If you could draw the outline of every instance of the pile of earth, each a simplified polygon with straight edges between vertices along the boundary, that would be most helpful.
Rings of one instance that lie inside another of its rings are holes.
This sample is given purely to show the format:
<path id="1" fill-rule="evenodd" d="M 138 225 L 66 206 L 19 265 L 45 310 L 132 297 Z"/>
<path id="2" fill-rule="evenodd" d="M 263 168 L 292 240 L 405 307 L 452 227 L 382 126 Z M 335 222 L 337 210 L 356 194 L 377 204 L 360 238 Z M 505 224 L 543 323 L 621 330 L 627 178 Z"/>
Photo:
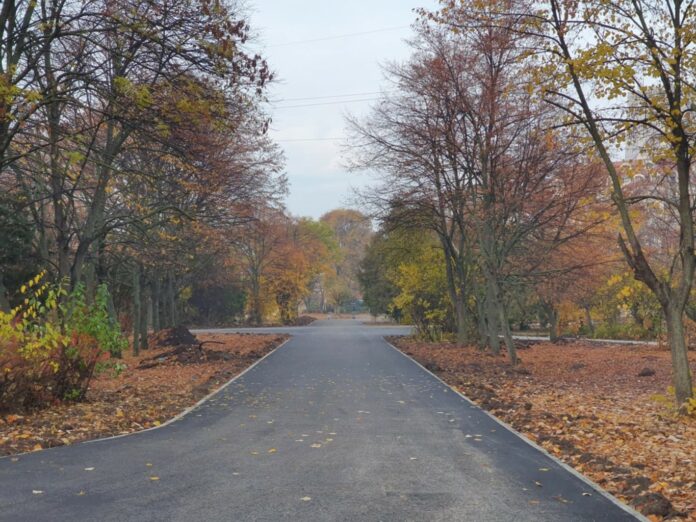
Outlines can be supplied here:
<path id="1" fill-rule="evenodd" d="M 195 345 L 200 344 L 198 340 L 185 326 L 176 326 L 178 327 L 164 329 L 152 334 L 148 338 L 148 346 L 153 349 L 161 349 L 182 346 Z"/>
<path id="2" fill-rule="evenodd" d="M 302 315 L 295 319 L 295 320 L 292 325 L 293 326 L 306 326 L 312 323 L 317 319 L 313 317 L 306 315 Z"/>
<path id="3" fill-rule="evenodd" d="M 179 364 L 196 364 L 215 360 L 232 358 L 230 354 L 204 348 L 205 344 L 223 344 L 212 341 L 200 342 L 185 326 L 178 326 L 173 328 L 163 329 L 149 336 L 148 341 L 149 349 L 156 352 L 153 356 L 142 360 L 138 366 L 139 370 L 162 365 Z"/>

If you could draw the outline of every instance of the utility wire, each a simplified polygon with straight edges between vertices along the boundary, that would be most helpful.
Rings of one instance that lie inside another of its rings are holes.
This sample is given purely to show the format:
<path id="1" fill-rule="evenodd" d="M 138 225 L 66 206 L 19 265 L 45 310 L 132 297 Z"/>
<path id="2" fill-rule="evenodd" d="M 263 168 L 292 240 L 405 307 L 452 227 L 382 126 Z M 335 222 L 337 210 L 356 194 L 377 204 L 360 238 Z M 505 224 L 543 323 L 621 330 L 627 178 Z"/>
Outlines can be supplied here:
<path id="1" fill-rule="evenodd" d="M 340 104 L 359 102 L 366 102 L 377 101 L 381 98 L 365 98 L 363 99 L 359 99 L 343 100 L 330 102 L 326 102 L 307 104 L 294 105 L 286 106 L 274 107 L 274 110 L 283 109 L 297 108 L 306 107 L 320 106 Z"/>
<path id="2" fill-rule="evenodd" d="M 346 138 L 298 138 L 296 139 L 285 139 L 273 140 L 276 142 L 313 142 L 334 141 L 341 141 Z"/>
<path id="3" fill-rule="evenodd" d="M 277 103 L 293 101 L 306 101 L 327 99 L 338 98 L 345 98 L 350 97 L 361 96 L 376 95 L 385 93 L 391 91 L 374 91 L 368 92 L 346 94 L 331 95 L 310 97 L 296 98 L 286 98 L 280 99 L 272 103 Z"/>
<path id="4" fill-rule="evenodd" d="M 410 27 L 411 26 L 400 26 L 360 32 L 350 33 L 325 37 L 303 40 L 293 41 L 265 46 L 268 48 L 282 47 L 286 46 L 295 45 L 318 42 L 347 38 L 358 36 L 374 34 L 399 30 Z"/>

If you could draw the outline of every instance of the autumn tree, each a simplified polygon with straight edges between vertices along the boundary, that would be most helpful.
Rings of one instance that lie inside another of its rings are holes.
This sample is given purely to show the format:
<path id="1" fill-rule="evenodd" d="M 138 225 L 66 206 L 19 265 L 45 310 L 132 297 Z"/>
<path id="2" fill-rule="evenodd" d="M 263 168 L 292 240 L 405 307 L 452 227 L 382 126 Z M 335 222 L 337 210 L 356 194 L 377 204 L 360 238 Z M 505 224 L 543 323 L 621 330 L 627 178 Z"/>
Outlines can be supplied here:
<path id="1" fill-rule="evenodd" d="M 4 169 L 28 150 L 21 147 L 13 148 L 12 143 L 51 95 L 40 87 L 39 62 L 44 59 L 46 50 L 64 29 L 64 23 L 68 20 L 79 19 L 84 13 L 85 5 L 80 3 L 74 4 L 59 0 L 5 0 L 0 9 L 0 169 Z"/>
<path id="2" fill-rule="evenodd" d="M 332 273 L 336 252 L 335 238 L 322 223 L 306 218 L 293 218 L 280 209 L 267 208 L 262 212 L 257 212 L 252 220 L 237 229 L 233 238 L 233 256 L 239 257 L 248 293 L 248 306 L 251 323 L 260 324 L 272 316 L 271 304 L 277 310 L 281 323 L 292 324 L 297 317 L 300 304 L 312 291 L 315 283 L 320 276 Z"/>
<path id="3" fill-rule="evenodd" d="M 400 315 L 394 313 L 393 300 L 398 294 L 398 289 L 394 283 L 391 274 L 392 269 L 399 264 L 396 255 L 395 241 L 390 234 L 384 231 L 378 231 L 372 238 L 359 268 L 358 277 L 361 287 L 364 301 L 370 313 L 375 317 L 382 315 Z"/>
<path id="4" fill-rule="evenodd" d="M 324 280 L 322 292 L 327 296 L 334 306 L 339 309 L 360 297 L 360 289 L 357 276 L 359 263 L 363 256 L 372 234 L 372 225 L 368 217 L 356 210 L 342 208 L 328 212 L 321 217 L 320 221 L 332 229 L 337 245 L 337 255 L 335 261 L 333 277 L 329 277 Z"/>
<path id="5" fill-rule="evenodd" d="M 0 16 L 0 185 L 3 191 L 0 237 L 12 239 L 13 252 L 1 258 L 0 281 L 17 288 L 19 258 L 37 272 L 44 266 L 53 279 L 84 290 L 89 303 L 104 281 L 112 290 L 107 295 L 110 314 L 133 328 L 135 350 L 146 348 L 148 331 L 174 325 L 185 317 L 192 284 L 226 272 L 224 266 L 229 258 L 225 242 L 236 228 L 252 220 L 255 209 L 275 206 L 285 193 L 282 152 L 267 136 L 268 118 L 264 108 L 266 86 L 273 77 L 263 57 L 248 51 L 249 26 L 237 2 L 211 2 L 207 0 L 172 0 L 153 4 L 136 0 L 66 2 L 42 0 L 40 2 L 4 1 Z M 15 290 L 0 284 L 3 297 Z M 25 238 L 21 249 L 14 239 Z"/>
<path id="6" fill-rule="evenodd" d="M 356 166 L 373 168 L 384 173 L 384 181 L 376 196 L 366 196 L 385 219 L 401 226 L 428 227 L 438 235 L 443 249 L 450 298 L 456 311 L 458 341 L 462 344 L 479 333 L 495 353 L 499 353 L 501 336 L 513 363 L 517 360 L 509 324 L 505 288 L 512 280 L 531 276 L 540 263 L 531 261 L 530 251 L 539 259 L 595 226 L 596 219 L 582 220 L 578 210 L 594 201 L 598 186 L 584 157 L 564 144 L 564 136 L 550 128 L 555 113 L 527 94 L 525 86 L 529 74 L 519 63 L 522 52 L 516 34 L 496 26 L 473 24 L 464 31 L 454 33 L 424 20 L 414 46 L 414 55 L 408 63 L 389 68 L 398 94 L 387 96 L 366 122 L 351 122 L 356 135 Z M 479 332 L 471 330 L 471 317 L 478 317 Z"/>
<path id="7" fill-rule="evenodd" d="M 513 17 L 521 22 L 519 29 L 537 38 L 537 47 L 542 51 L 534 62 L 538 72 L 537 82 L 546 101 L 564 112 L 566 123 L 582 131 L 603 164 L 621 226 L 618 242 L 636 278 L 647 285 L 659 301 L 666 319 L 677 402 L 680 406 L 693 397 L 692 378 L 689 366 L 684 328 L 684 315 L 692 290 L 696 261 L 694 257 L 694 201 L 691 175 L 694 123 L 691 113 L 694 99 L 694 69 L 690 66 L 695 53 L 690 44 L 696 25 L 692 3 L 683 1 L 643 2 L 628 0 L 615 2 L 550 0 L 534 7 L 507 3 L 496 5 L 501 19 Z M 669 233 L 674 239 L 651 253 L 649 239 L 639 234 L 632 209 L 649 202 L 670 221 Z M 637 188 L 615 152 L 628 140 L 637 142 L 639 155 L 650 170 L 649 182 Z"/>

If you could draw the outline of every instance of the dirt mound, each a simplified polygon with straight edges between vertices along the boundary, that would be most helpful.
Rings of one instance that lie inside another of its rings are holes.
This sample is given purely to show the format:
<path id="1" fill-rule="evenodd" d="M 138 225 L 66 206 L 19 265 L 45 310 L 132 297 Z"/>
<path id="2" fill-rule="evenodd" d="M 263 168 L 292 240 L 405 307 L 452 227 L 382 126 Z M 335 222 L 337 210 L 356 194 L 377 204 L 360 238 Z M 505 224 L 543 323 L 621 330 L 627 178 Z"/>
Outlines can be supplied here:
<path id="1" fill-rule="evenodd" d="M 168 364 L 195 364 L 223 358 L 219 353 L 204 348 L 204 344 L 212 343 L 211 341 L 201 342 L 184 326 L 179 326 L 162 330 L 149 337 L 149 349 L 159 352 L 150 357 L 142 360 L 138 366 L 140 370 Z"/>
<path id="2" fill-rule="evenodd" d="M 198 345 L 200 343 L 195 336 L 184 326 L 177 326 L 177 327 L 165 329 L 159 331 L 151 335 L 148 340 L 149 347 L 154 349 L 161 348 L 168 348 L 182 346 Z"/>
<path id="3" fill-rule="evenodd" d="M 303 315 L 299 317 L 293 322 L 293 326 L 304 326 L 308 325 L 312 323 L 316 320 L 315 318 L 307 315 Z"/>

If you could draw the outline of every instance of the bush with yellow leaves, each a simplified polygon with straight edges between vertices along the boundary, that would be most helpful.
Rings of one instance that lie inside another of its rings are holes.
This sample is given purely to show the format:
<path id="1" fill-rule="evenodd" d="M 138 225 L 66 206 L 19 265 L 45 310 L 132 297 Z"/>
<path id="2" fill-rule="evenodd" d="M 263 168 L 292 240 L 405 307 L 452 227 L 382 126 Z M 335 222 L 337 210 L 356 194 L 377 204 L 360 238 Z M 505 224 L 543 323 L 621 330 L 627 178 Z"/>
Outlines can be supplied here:
<path id="1" fill-rule="evenodd" d="M 0 312 L 0 411 L 25 410 L 40 407 L 59 400 L 78 400 L 83 398 L 99 361 L 104 358 L 107 351 L 116 352 L 125 343 L 116 326 L 102 324 L 109 318 L 105 312 L 104 290 L 100 290 L 101 299 L 91 307 L 86 306 L 83 292 L 79 288 L 69 295 L 61 285 L 54 285 L 44 280 L 47 275 L 43 272 L 21 287 L 22 302 L 8 313 Z M 100 336 L 104 339 L 105 347 L 100 346 Z"/>

